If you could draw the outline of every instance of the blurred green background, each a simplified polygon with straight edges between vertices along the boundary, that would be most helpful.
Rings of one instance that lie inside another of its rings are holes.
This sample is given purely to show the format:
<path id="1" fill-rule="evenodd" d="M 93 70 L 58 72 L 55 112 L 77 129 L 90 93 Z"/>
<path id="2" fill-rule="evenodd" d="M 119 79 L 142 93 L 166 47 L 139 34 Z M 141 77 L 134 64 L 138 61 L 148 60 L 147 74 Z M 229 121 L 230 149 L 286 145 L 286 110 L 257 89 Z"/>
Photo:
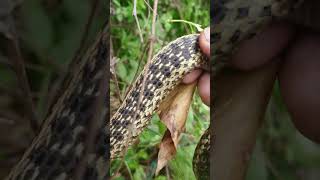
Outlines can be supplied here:
<path id="1" fill-rule="evenodd" d="M 205 106 L 196 94 L 194 100 L 189 112 L 185 132 L 182 134 L 178 151 L 174 159 L 161 171 L 159 176 L 154 177 L 157 161 L 158 146 L 166 129 L 157 116 L 154 116 L 151 123 L 142 134 L 139 138 L 139 143 L 130 148 L 124 159 L 113 162 L 110 169 L 111 179 L 121 180 L 124 179 L 133 179 L 137 180 L 144 179 L 155 179 L 159 180 L 170 179 L 192 180 L 195 179 L 192 168 L 192 159 L 195 148 L 204 130 L 208 127 L 209 121 L 209 108 Z M 141 71 L 146 62 L 147 56 L 146 48 L 148 45 L 152 23 L 152 13 L 153 1 L 137 1 L 136 7 L 137 15 L 141 29 L 141 33 L 139 33 L 137 24 L 133 15 L 134 1 L 129 1 L 113 0 L 111 6 L 111 39 L 113 55 L 110 65 L 114 65 L 114 69 L 111 68 L 113 75 L 111 82 L 111 105 L 117 108 L 120 100 L 124 97 L 134 78 L 136 73 Z M 185 20 L 202 25 L 203 28 L 209 25 L 210 21 L 209 13 L 210 7 L 210 2 L 203 0 L 163 0 L 158 2 L 158 15 L 156 25 L 156 40 L 154 48 L 154 54 L 165 45 L 178 37 L 192 33 L 197 33 L 196 28 L 184 23 L 173 23 L 168 21 L 174 19 Z M 140 39 L 140 34 L 144 38 L 142 43 Z"/>

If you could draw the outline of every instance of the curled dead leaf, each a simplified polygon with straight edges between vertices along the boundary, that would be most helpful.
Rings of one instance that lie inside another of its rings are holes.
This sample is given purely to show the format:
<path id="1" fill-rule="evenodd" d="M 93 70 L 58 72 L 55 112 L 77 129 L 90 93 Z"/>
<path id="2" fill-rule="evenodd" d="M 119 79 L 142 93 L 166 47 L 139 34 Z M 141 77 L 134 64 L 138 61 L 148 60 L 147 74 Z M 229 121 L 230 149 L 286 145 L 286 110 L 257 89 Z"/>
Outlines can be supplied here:
<path id="1" fill-rule="evenodd" d="M 176 153 L 177 148 L 181 133 L 184 131 L 189 108 L 190 107 L 193 95 L 196 85 L 196 83 L 186 85 L 181 84 L 173 90 L 160 106 L 158 113 L 162 122 L 167 126 L 167 130 L 161 142 L 158 157 L 158 161 L 157 165 L 156 174 L 158 174 L 161 169 L 166 166 L 168 162 Z"/>

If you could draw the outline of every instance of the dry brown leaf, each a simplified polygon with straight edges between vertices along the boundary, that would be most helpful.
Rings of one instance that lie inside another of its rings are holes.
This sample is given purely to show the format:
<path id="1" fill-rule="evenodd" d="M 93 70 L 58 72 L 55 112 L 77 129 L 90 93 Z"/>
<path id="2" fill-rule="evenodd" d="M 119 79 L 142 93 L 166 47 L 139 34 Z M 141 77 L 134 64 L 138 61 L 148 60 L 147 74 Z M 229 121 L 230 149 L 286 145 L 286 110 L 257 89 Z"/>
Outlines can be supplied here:
<path id="1" fill-rule="evenodd" d="M 185 130 L 185 124 L 192 99 L 193 95 L 196 85 L 196 83 L 187 85 L 181 84 L 176 88 L 173 91 L 165 100 L 161 105 L 159 109 L 160 109 L 158 113 L 162 122 L 167 126 L 167 130 L 161 142 L 159 151 L 158 156 L 158 160 L 156 174 L 158 174 L 161 169 L 166 166 L 168 162 L 176 153 L 176 151 L 180 137 L 180 134 Z"/>

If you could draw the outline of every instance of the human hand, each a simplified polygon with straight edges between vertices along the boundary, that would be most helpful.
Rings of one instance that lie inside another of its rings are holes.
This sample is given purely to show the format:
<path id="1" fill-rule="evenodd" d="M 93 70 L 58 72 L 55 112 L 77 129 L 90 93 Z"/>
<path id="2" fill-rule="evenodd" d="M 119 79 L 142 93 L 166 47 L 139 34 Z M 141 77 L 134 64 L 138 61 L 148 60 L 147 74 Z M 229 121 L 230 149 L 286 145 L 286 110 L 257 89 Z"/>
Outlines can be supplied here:
<path id="1" fill-rule="evenodd" d="M 297 31 L 294 26 L 286 23 L 274 23 L 261 34 L 250 40 L 243 42 L 239 49 L 234 55 L 231 60 L 231 64 L 236 68 L 244 70 L 251 70 L 267 64 L 276 58 L 280 60 L 281 66 L 278 72 L 278 76 L 281 95 L 295 126 L 303 135 L 320 144 L 320 112 L 319 114 L 320 101 L 320 36 L 307 30 Z"/>
<path id="2" fill-rule="evenodd" d="M 210 74 L 207 72 L 203 72 L 203 70 L 199 69 L 197 69 L 192 72 L 188 74 L 184 77 L 183 82 L 187 84 L 195 81 L 198 79 L 199 79 L 198 84 L 198 91 L 201 98 L 204 103 L 209 106 L 210 104 Z M 202 51 L 206 56 L 210 57 L 210 27 L 208 27 L 200 34 L 199 41 L 199 45 Z"/>
<path id="3" fill-rule="evenodd" d="M 255 69 L 265 65 L 276 59 L 281 63 L 281 68 L 279 69 L 278 76 L 280 86 L 280 90 L 282 97 L 296 127 L 303 135 L 320 144 L 320 114 L 319 112 L 320 102 L 320 35 L 311 32 L 305 31 L 298 33 L 294 26 L 290 24 L 282 22 L 274 23 L 263 31 L 263 32 L 252 39 L 243 42 L 229 61 L 234 68 L 247 71 Z M 198 85 L 199 95 L 205 104 L 210 105 L 210 74 L 198 69 L 187 75 L 183 80 L 184 83 L 191 83 L 198 79 Z M 210 56 L 210 28 L 206 28 L 199 38 L 200 47 L 206 56 Z"/>

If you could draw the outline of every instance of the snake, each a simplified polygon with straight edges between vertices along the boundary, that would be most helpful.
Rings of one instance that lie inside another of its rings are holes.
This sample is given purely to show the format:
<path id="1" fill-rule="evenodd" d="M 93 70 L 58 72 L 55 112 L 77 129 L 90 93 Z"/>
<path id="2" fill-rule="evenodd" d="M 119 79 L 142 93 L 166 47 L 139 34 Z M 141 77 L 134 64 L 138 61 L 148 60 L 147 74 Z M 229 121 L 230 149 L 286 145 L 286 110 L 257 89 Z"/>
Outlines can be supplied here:
<path id="1" fill-rule="evenodd" d="M 171 42 L 157 53 L 151 61 L 149 67 L 147 65 L 133 84 L 133 87 L 124 100 L 123 103 L 112 117 L 110 123 L 110 128 L 111 134 L 110 138 L 111 148 L 110 150 L 112 159 L 123 155 L 128 147 L 133 144 L 139 135 L 149 123 L 153 113 L 158 111 L 159 106 L 163 100 L 181 81 L 184 76 L 196 68 L 202 67 L 206 60 L 203 56 L 199 49 L 198 40 L 198 35 L 187 35 L 179 38 Z M 266 27 L 272 20 L 285 17 L 290 12 L 297 8 L 302 1 L 286 0 L 222 0 L 218 1 L 213 1 L 213 7 L 211 16 L 212 20 L 211 42 L 212 46 L 211 50 L 212 56 L 211 64 L 213 73 L 217 73 L 219 68 L 225 66 L 233 53 L 242 41 L 252 38 Z M 193 161 L 194 167 L 194 171 L 198 179 L 209 179 L 209 160 L 211 144 L 211 138 L 215 135 L 206 130 L 199 143 L 196 148 Z M 139 106 L 139 98 L 141 95 L 141 106 Z M 143 80 L 145 83 L 143 87 Z"/>
<path id="2" fill-rule="evenodd" d="M 195 68 L 199 68 L 205 64 L 205 56 L 203 56 L 198 45 L 198 34 L 193 34 L 189 35 L 183 36 L 173 41 L 161 49 L 152 59 L 149 65 L 144 68 L 132 86 L 133 86 L 121 105 L 111 118 L 110 123 L 110 147 L 111 159 L 122 156 L 128 146 L 132 145 L 142 131 L 148 124 L 154 112 L 157 112 L 161 103 L 169 94 L 181 81 L 184 76 Z"/>
<path id="3" fill-rule="evenodd" d="M 105 78 L 104 73 L 109 72 L 108 65 L 109 43 L 108 28 L 104 28 L 96 40 L 79 62 L 74 63 L 71 65 L 65 80 L 39 131 L 19 161 L 12 169 L 6 179 L 10 180 L 33 179 L 45 180 L 58 179 L 77 179 L 104 180 L 108 179 L 109 159 L 114 159 L 125 154 L 128 146 L 132 145 L 139 135 L 149 123 L 151 115 L 158 110 L 159 105 L 165 98 L 181 81 L 184 75 L 196 68 L 202 67 L 207 61 L 199 49 L 198 40 L 199 34 L 186 35 L 173 41 L 159 51 L 154 57 L 149 65 L 145 67 L 120 107 L 110 119 L 109 106 L 106 99 L 109 99 L 109 89 L 100 87 L 109 83 Z M 266 27 L 272 20 L 284 18 L 301 4 L 303 0 L 211 0 L 211 19 L 211 75 L 218 73 L 220 69 L 228 64 L 228 60 L 242 41 L 252 38 Z M 194 171 L 198 179 L 210 179 L 210 152 L 215 149 L 211 144 L 214 139 L 214 126 L 213 131 L 206 130 L 195 150 L 194 161 Z M 95 108 L 99 99 L 105 100 L 100 103 L 103 108 L 99 112 Z M 88 140 L 92 140 L 92 147 L 88 146 Z M 143 92 L 140 98 L 139 92 Z M 210 127 L 214 125 L 212 121 Z"/>
<path id="4" fill-rule="evenodd" d="M 108 65 L 109 47 L 109 26 L 107 25 L 98 35 L 93 44 L 82 58 L 70 64 L 68 72 L 47 115 L 43 122 L 39 131 L 17 164 L 12 169 L 5 180 L 67 180 L 71 179 L 76 180 L 108 180 L 109 140 L 108 125 L 104 122 L 109 120 L 109 107 L 107 99 L 109 98 L 109 90 L 103 86 L 108 86 L 108 80 L 105 76 L 109 71 Z"/>

